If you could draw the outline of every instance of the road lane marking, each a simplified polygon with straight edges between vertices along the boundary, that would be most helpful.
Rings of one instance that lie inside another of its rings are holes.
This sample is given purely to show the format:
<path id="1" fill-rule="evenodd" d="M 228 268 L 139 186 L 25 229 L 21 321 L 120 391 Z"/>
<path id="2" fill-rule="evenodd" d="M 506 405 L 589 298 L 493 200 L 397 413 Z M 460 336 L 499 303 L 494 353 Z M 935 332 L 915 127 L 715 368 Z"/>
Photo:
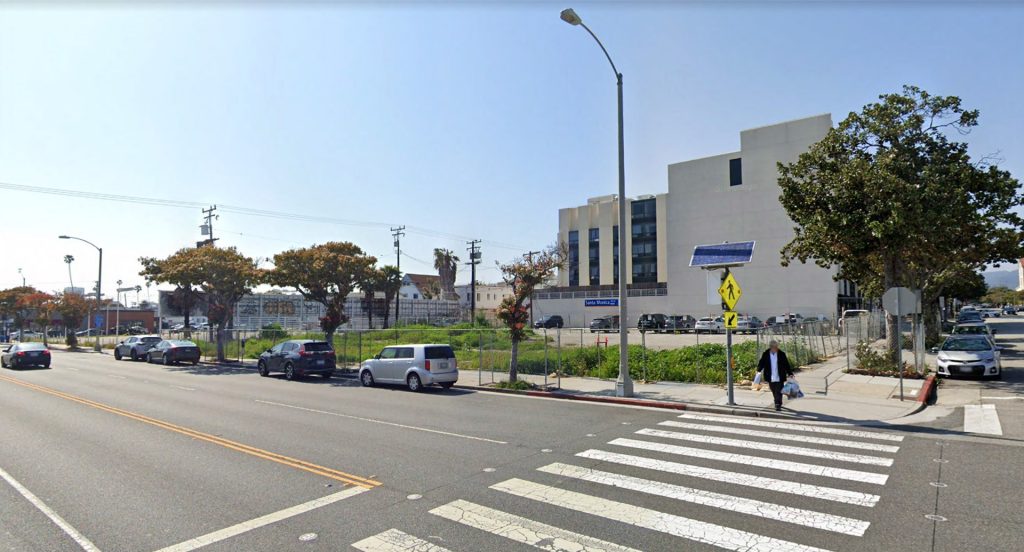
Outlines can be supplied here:
<path id="1" fill-rule="evenodd" d="M 100 550 L 89 540 L 34 494 L 16 480 L 6 471 L 0 468 L 0 478 L 4 479 L 10 485 L 29 502 L 47 517 L 84 550 L 88 552 L 100 552 Z"/>
<path id="2" fill-rule="evenodd" d="M 771 520 L 854 536 L 863 536 L 869 526 L 869 522 L 847 517 L 787 506 L 667 483 L 560 463 L 554 463 L 537 469 L 542 472 L 673 499 L 694 504 L 760 517 Z"/>
<path id="3" fill-rule="evenodd" d="M 119 375 L 113 374 L 105 374 L 109 377 L 117 379 L 123 379 L 121 380 L 127 379 L 127 377 Z"/>
<path id="4" fill-rule="evenodd" d="M 196 391 L 196 389 L 188 387 L 175 385 L 171 385 L 170 387 L 171 387 L 186 391 Z"/>
<path id="5" fill-rule="evenodd" d="M 656 531 L 737 552 L 822 552 L 822 549 L 782 540 L 641 507 L 518 479 L 512 479 L 493 485 L 490 488 L 516 496 Z"/>
<path id="6" fill-rule="evenodd" d="M 764 477 L 742 473 L 732 472 L 699 466 L 659 460 L 643 457 L 591 449 L 576 454 L 576 456 L 591 459 L 671 473 L 675 474 L 779 492 L 868 507 L 874 507 L 880 499 L 878 495 L 828 487 L 792 482 L 771 477 Z"/>
<path id="7" fill-rule="evenodd" d="M 244 522 L 158 550 L 157 552 L 187 552 L 240 535 L 249 531 L 323 507 L 362 493 L 368 490 L 367 488 L 355 486 L 327 496 L 316 499 Z"/>
<path id="8" fill-rule="evenodd" d="M 995 404 L 984 404 L 982 405 L 964 405 L 964 432 L 971 433 L 994 435 L 1002 435 L 1003 433 Z"/>
<path id="9" fill-rule="evenodd" d="M 415 426 L 356 416 L 292 405 L 270 401 L 258 400 L 254 401 L 263 404 L 289 408 L 309 412 L 334 416 L 361 421 L 426 432 L 448 436 L 498 444 L 509 444 L 503 441 L 480 437 Z"/>
<path id="10" fill-rule="evenodd" d="M 78 368 L 72 367 L 63 367 L 61 368 L 73 371 L 82 371 Z"/>
<path id="11" fill-rule="evenodd" d="M 572 551 L 599 552 L 641 552 L 638 550 L 563 529 L 463 500 L 457 500 L 431 510 L 432 514 L 521 543 L 537 548 L 554 552 Z"/>
<path id="12" fill-rule="evenodd" d="M 734 417 L 729 417 L 693 414 L 684 414 L 677 417 L 688 419 L 720 423 L 737 424 L 797 431 L 839 435 L 900 442 L 904 440 L 904 436 L 886 433 L 844 429 L 824 426 L 786 422 L 774 422 Z"/>
<path id="13" fill-rule="evenodd" d="M 999 396 L 982 396 L 979 398 L 986 400 L 1024 400 L 1024 397 L 1018 396 L 1011 397 Z"/>
<path id="14" fill-rule="evenodd" d="M 261 449 L 227 439 L 128 411 L 46 387 L 6 376 L 0 374 L 0 380 L 5 381 L 57 397 L 152 425 L 253 456 L 357 486 L 368 488 L 379 486 L 380 482 L 369 478 L 365 478 Z"/>
<path id="15" fill-rule="evenodd" d="M 754 450 L 768 451 L 777 453 L 811 457 L 832 460 L 888 467 L 893 465 L 892 458 L 887 458 L 830 451 L 752 441 L 732 439 L 709 436 L 652 429 L 643 429 L 636 432 L 641 435 L 732 447 Z"/>
<path id="16" fill-rule="evenodd" d="M 896 453 L 900 450 L 898 446 L 818 437 L 803 435 L 798 435 L 733 427 L 715 426 L 704 424 L 697 424 L 673 421 L 664 421 L 657 425 L 702 431 L 726 433 L 788 441 L 792 441 L 838 447 L 852 448 L 892 453 Z"/>
<path id="17" fill-rule="evenodd" d="M 698 458 L 708 459 L 741 464 L 748 466 L 769 466 L 773 469 L 819 476 L 881 485 L 885 485 L 889 475 L 884 474 L 795 462 L 763 457 L 729 453 L 660 443 L 619 438 L 608 443 L 612 445 L 621 446 Z"/>
<path id="18" fill-rule="evenodd" d="M 448 549 L 423 540 L 393 528 L 350 545 L 363 552 L 452 552 Z"/>

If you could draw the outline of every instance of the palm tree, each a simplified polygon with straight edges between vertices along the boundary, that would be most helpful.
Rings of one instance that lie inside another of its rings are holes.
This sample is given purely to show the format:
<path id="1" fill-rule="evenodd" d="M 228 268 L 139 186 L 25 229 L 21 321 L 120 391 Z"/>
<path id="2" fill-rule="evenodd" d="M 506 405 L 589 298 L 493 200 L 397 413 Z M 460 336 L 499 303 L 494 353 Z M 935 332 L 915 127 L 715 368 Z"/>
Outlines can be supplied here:
<path id="1" fill-rule="evenodd" d="M 455 295 L 454 286 L 455 282 L 457 267 L 460 260 L 451 250 L 440 248 L 434 248 L 434 267 L 438 270 L 440 281 L 440 294 L 442 299 L 452 299 Z"/>
<path id="2" fill-rule="evenodd" d="M 383 326 L 386 330 L 389 326 L 390 304 L 398 294 L 403 284 L 403 278 L 399 269 L 394 266 L 387 265 L 380 269 L 380 282 L 381 289 L 384 293 L 384 315 Z M 398 322 L 396 315 L 396 325 Z"/>
<path id="3" fill-rule="evenodd" d="M 70 283 L 70 288 L 74 288 L 73 281 L 71 270 L 71 264 L 74 260 L 73 256 L 69 254 L 64 256 L 64 261 L 68 266 L 69 279 Z"/>
<path id="4" fill-rule="evenodd" d="M 373 314 L 375 298 L 376 293 L 381 286 L 381 279 L 380 270 L 370 266 L 364 273 L 359 281 L 359 288 L 363 291 L 364 295 L 362 303 L 362 308 L 367 316 L 369 329 L 373 329 Z"/>

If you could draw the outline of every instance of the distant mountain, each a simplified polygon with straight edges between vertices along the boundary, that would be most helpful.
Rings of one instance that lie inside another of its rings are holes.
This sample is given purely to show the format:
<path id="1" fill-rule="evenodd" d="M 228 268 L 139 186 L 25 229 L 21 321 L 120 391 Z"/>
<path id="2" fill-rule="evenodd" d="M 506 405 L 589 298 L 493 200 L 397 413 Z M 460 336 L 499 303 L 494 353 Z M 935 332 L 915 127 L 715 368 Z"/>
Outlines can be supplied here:
<path id="1" fill-rule="evenodd" d="M 1012 289 L 1016 289 L 1018 285 L 1018 272 L 1015 268 L 1008 270 L 995 270 L 985 271 L 983 274 L 986 284 L 990 287 L 1006 287 Z"/>

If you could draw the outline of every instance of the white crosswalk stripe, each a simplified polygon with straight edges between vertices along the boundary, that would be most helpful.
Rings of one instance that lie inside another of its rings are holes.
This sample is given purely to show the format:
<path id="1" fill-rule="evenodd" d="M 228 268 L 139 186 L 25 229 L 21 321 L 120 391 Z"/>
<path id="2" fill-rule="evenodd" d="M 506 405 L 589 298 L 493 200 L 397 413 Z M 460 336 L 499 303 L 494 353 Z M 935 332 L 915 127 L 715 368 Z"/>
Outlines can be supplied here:
<path id="1" fill-rule="evenodd" d="M 789 441 L 794 441 L 809 444 L 819 444 L 829 446 L 894 453 L 898 453 L 899 447 L 893 445 L 807 436 L 808 435 L 796 435 L 732 427 L 712 426 L 713 425 L 681 422 L 671 420 L 661 422 L 657 425 L 686 429 L 766 438 Z"/>
<path id="2" fill-rule="evenodd" d="M 720 445 L 753 450 L 758 450 L 795 455 L 880 466 L 891 466 L 893 462 L 892 458 L 887 458 L 798 447 L 762 442 L 733 439 L 694 434 L 651 429 L 643 429 L 636 432 L 637 434 L 700 443 Z"/>
<path id="3" fill-rule="evenodd" d="M 539 468 L 540 471 L 645 493 L 721 509 L 729 510 L 782 522 L 795 524 L 849 535 L 862 536 L 869 526 L 868 522 L 845 517 L 785 506 L 714 492 L 701 490 L 660 482 L 559 463 L 555 463 Z"/>
<path id="4" fill-rule="evenodd" d="M 650 509 L 519 479 L 514 478 L 491 486 L 493 489 L 524 498 L 672 535 L 686 539 L 738 552 L 818 552 L 822 549 L 691 519 Z"/>
<path id="5" fill-rule="evenodd" d="M 828 487 L 792 482 L 771 477 L 765 477 L 655 459 L 591 449 L 575 455 L 580 457 L 705 479 L 749 487 L 764 489 L 801 496 L 869 507 L 875 506 L 880 499 L 878 495 Z"/>
<path id="6" fill-rule="evenodd" d="M 742 417 L 731 417 L 710 415 L 692 414 L 687 413 L 677 416 L 679 418 L 720 423 L 746 425 L 760 427 L 765 427 L 795 431 L 818 433 L 836 435 L 900 442 L 904 440 L 904 436 L 879 432 L 872 432 L 837 428 L 829 426 L 805 424 L 790 422 L 773 422 Z"/>
<path id="7" fill-rule="evenodd" d="M 413 536 L 396 529 L 389 530 L 367 538 L 351 545 L 352 547 L 364 552 L 452 552 L 446 548 L 436 545 Z"/>
<path id="8" fill-rule="evenodd" d="M 831 549 L 860 549 L 857 544 L 871 529 L 881 495 L 863 491 L 886 484 L 890 476 L 885 471 L 895 462 L 903 435 L 838 427 L 700 414 L 686 414 L 608 441 L 607 446 L 576 451 L 573 462 L 557 461 L 537 467 L 532 476 L 500 480 L 472 502 L 459 498 L 430 509 L 434 522 L 471 528 L 470 533 L 433 529 L 446 538 L 416 536 L 393 528 L 360 540 L 351 546 L 363 552 L 450 552 L 447 547 L 457 550 L 500 550 L 526 546 L 551 552 L 640 552 L 656 544 L 667 549 L 686 549 L 699 543 L 732 552 L 827 552 Z M 624 541 L 619 523 L 633 526 L 631 540 Z M 660 537 L 651 541 L 634 537 L 637 531 Z M 498 502 L 502 509 L 491 508 L 488 502 Z M 460 544 L 459 537 L 473 540 Z"/>
<path id="9" fill-rule="evenodd" d="M 525 518 L 462 500 L 458 500 L 434 509 L 429 513 L 498 535 L 502 537 L 538 548 L 555 552 L 575 550 L 590 552 L 641 552 L 635 549 L 579 534 Z"/>
<path id="10" fill-rule="evenodd" d="M 787 461 L 777 459 L 730 453 L 630 439 L 618 438 L 608 444 L 693 457 L 747 465 L 764 465 L 770 463 L 773 469 L 874 484 L 884 485 L 889 477 L 884 474 Z"/>

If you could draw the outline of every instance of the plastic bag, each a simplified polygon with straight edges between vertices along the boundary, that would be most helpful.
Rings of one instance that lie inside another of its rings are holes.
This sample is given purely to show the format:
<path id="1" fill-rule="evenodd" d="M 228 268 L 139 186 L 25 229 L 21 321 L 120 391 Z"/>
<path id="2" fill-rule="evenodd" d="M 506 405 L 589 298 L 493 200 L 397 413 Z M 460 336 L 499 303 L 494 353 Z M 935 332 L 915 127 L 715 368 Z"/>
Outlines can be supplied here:
<path id="1" fill-rule="evenodd" d="M 794 383 L 788 380 L 783 386 L 781 390 L 781 394 L 789 397 L 793 398 L 794 393 L 793 389 Z"/>
<path id="2" fill-rule="evenodd" d="M 758 386 L 762 385 L 763 381 L 762 379 L 763 377 L 763 373 L 759 371 L 757 371 L 753 379 L 753 384 L 754 386 Z"/>
<path id="3" fill-rule="evenodd" d="M 798 383 L 794 380 L 787 382 L 786 386 L 790 386 L 790 390 L 788 394 L 790 399 L 803 398 L 804 394 L 801 390 Z"/>

